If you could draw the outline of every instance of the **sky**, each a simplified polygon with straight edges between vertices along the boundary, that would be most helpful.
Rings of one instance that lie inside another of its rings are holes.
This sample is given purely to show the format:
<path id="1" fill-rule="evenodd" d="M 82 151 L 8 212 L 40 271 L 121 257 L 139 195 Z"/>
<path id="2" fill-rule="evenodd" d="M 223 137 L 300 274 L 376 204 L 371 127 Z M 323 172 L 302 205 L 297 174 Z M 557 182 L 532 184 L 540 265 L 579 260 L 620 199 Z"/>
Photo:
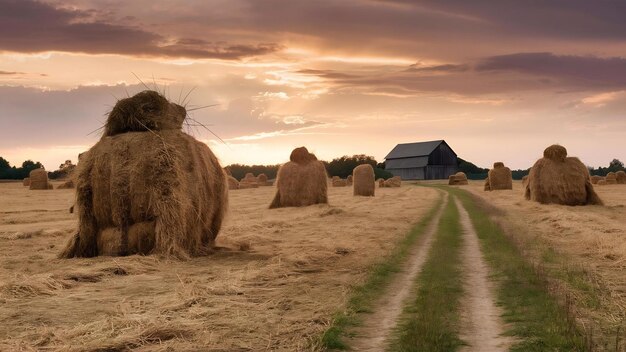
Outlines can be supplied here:
<path id="1" fill-rule="evenodd" d="M 260 0 L 132 0 L 0 0 L 0 155 L 18 167 L 26 159 L 40 161 L 51 171 L 68 158 L 76 162 L 77 155 L 99 141 L 99 129 L 117 100 L 150 88 L 163 92 L 172 101 L 187 105 L 190 116 L 221 138 L 223 143 L 205 128 L 195 126 L 186 131 L 209 145 L 223 164 L 273 164 L 287 161 L 292 148 L 304 145 L 322 160 L 353 154 L 370 154 L 380 161 L 398 143 L 444 139 L 460 157 L 485 168 L 498 160 L 515 169 L 530 167 L 548 145 L 559 143 L 589 166 L 607 166 L 614 157 L 626 162 L 626 2 L 619 0 L 496 0 L 340 0 Z"/>

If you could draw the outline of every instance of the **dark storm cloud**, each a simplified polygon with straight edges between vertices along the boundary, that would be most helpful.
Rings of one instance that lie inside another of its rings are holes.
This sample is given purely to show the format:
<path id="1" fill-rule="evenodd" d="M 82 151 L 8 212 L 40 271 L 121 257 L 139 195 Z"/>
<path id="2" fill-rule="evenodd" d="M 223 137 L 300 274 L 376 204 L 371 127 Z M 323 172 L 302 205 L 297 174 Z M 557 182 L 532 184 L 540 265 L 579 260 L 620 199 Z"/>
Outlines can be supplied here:
<path id="1" fill-rule="evenodd" d="M 503 55 L 486 58 L 476 66 L 476 70 L 484 73 L 497 71 L 506 72 L 506 71 L 538 76 L 559 80 L 565 84 L 583 87 L 591 85 L 602 88 L 626 88 L 626 58 L 618 57 L 603 58 L 599 57 L 586 56 L 557 55 L 550 53 L 515 53 L 517 54 Z"/>
<path id="2" fill-rule="evenodd" d="M 0 70 L 0 75 L 21 75 L 26 74 L 23 72 L 6 71 L 4 71 Z"/>
<path id="3" fill-rule="evenodd" d="M 309 69 L 296 71 L 303 74 L 315 75 L 335 83 L 336 90 L 358 88 L 370 93 L 379 93 L 399 95 L 413 95 L 431 92 L 447 92 L 469 96 L 483 94 L 503 93 L 517 91 L 547 90 L 556 91 L 568 90 L 575 91 L 606 91 L 626 88 L 626 59 L 619 57 L 604 58 L 589 56 L 575 56 L 557 55 L 550 53 L 518 53 L 514 54 L 488 57 L 475 63 L 459 64 L 445 64 L 434 66 L 411 65 L 408 69 L 387 73 L 374 72 L 367 74 L 349 74 L 334 70 L 317 70 Z"/>
<path id="4" fill-rule="evenodd" d="M 78 52 L 94 54 L 118 54 L 142 56 L 180 57 L 195 58 L 211 58 L 231 60 L 266 54 L 279 50 L 280 46 L 272 43 L 254 44 L 231 44 L 224 42 L 210 42 L 193 38 L 183 38 L 172 44 L 168 44 L 168 38 L 156 33 L 133 27 L 102 22 L 93 19 L 98 17 L 93 10 L 71 10 L 60 8 L 41 2 L 29 0 L 0 0 L 0 50 L 27 53 L 50 51 Z"/>

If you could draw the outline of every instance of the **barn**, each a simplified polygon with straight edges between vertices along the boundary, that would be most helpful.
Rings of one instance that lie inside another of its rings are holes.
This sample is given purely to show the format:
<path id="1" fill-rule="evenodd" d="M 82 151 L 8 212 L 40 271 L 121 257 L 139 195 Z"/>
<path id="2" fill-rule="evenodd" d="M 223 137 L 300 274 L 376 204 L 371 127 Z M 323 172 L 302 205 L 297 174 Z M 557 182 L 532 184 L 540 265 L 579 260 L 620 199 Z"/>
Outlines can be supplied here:
<path id="1" fill-rule="evenodd" d="M 419 180 L 448 179 L 449 176 L 457 172 L 458 161 L 457 160 L 457 155 L 443 139 L 434 141 L 410 143 L 398 144 L 385 158 L 385 169 L 395 176 L 399 176 L 406 180 Z"/>

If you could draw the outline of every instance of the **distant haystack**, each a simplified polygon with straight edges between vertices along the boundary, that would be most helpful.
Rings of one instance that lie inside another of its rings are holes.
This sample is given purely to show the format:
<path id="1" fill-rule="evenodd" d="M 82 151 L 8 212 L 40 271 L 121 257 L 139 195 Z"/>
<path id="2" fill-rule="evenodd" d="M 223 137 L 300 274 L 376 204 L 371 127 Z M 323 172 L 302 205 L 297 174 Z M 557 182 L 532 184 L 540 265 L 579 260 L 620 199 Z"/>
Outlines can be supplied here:
<path id="1" fill-rule="evenodd" d="M 369 164 L 363 164 L 356 167 L 353 171 L 353 194 L 356 196 L 375 196 L 375 176 L 373 167 Z"/>
<path id="2" fill-rule="evenodd" d="M 626 172 L 622 171 L 618 171 L 617 173 L 616 171 L 616 180 L 618 184 L 626 184 Z"/>
<path id="3" fill-rule="evenodd" d="M 23 186 L 30 186 L 30 178 L 26 177 L 28 178 L 24 178 L 23 181 Z"/>
<path id="4" fill-rule="evenodd" d="M 528 175 L 526 175 L 522 177 L 522 185 L 524 189 L 527 186 L 528 182 Z"/>
<path id="5" fill-rule="evenodd" d="M 567 157 L 567 150 L 563 147 L 559 145 L 552 145 L 544 150 L 544 157 L 538 160 L 531 169 L 529 175 L 529 182 L 525 190 L 525 198 L 531 200 L 544 204 L 552 203 L 566 205 L 580 205 L 597 204 L 601 206 L 602 202 L 593 189 L 588 169 L 578 158 L 572 157 Z"/>
<path id="6" fill-rule="evenodd" d="M 271 183 L 268 182 L 268 178 L 266 174 L 262 173 L 256 177 L 257 182 L 259 185 L 260 186 L 271 186 Z"/>
<path id="7" fill-rule="evenodd" d="M 385 180 L 386 179 L 380 178 L 376 180 L 377 185 L 378 183 L 379 188 L 381 188 L 385 187 Z"/>
<path id="8" fill-rule="evenodd" d="M 347 181 L 338 177 L 335 176 L 331 181 L 332 186 L 335 187 L 346 187 L 347 185 Z"/>
<path id="9" fill-rule="evenodd" d="M 71 189 L 75 188 L 75 184 L 73 180 L 71 179 L 70 179 L 61 184 L 62 185 L 57 186 L 57 189 Z"/>
<path id="10" fill-rule="evenodd" d="M 253 188 L 258 188 L 259 184 L 257 178 L 251 173 L 246 173 L 245 177 L 240 180 L 239 185 L 240 189 Z"/>
<path id="11" fill-rule="evenodd" d="M 602 179 L 600 179 L 597 183 L 598 186 L 602 186 L 607 185 L 606 181 L 603 177 Z"/>
<path id="12" fill-rule="evenodd" d="M 456 174 L 452 175 L 449 176 L 449 185 L 468 185 L 468 182 L 466 174 L 462 172 L 457 172 Z"/>
<path id="13" fill-rule="evenodd" d="M 485 191 L 502 190 L 512 190 L 512 171 L 501 162 L 495 162 L 492 169 L 488 171 L 488 177 L 485 184 Z"/>
<path id="14" fill-rule="evenodd" d="M 348 186 L 352 186 L 353 182 L 353 177 L 352 175 L 348 175 L 346 179 L 347 184 Z"/>
<path id="15" fill-rule="evenodd" d="M 157 254 L 181 258 L 206 254 L 212 247 L 220 229 L 227 205 L 227 184 L 225 174 L 217 159 L 208 147 L 182 131 L 182 126 L 187 114 L 185 108 L 170 102 L 156 91 L 145 91 L 118 101 L 108 116 L 103 136 L 89 151 L 81 156 L 76 172 L 76 199 L 75 208 L 79 218 L 78 230 L 61 254 L 61 258 L 88 257 L 103 255 Z"/>
<path id="16" fill-rule="evenodd" d="M 235 190 L 239 189 L 239 181 L 235 178 L 233 176 L 227 175 L 227 179 L 229 190 Z"/>
<path id="17" fill-rule="evenodd" d="M 616 173 L 612 172 L 609 172 L 606 176 L 605 178 L 606 184 L 617 184 L 617 177 Z"/>
<path id="18" fill-rule="evenodd" d="M 604 180 L 604 177 L 596 175 L 590 177 L 592 185 L 593 184 L 597 184 L 600 180 Z"/>
<path id="19" fill-rule="evenodd" d="M 388 179 L 384 181 L 384 187 L 401 187 L 401 177 L 399 176 L 395 176 L 393 177 Z"/>
<path id="20" fill-rule="evenodd" d="M 328 198 L 327 193 L 328 183 L 326 170 L 324 164 L 317 160 L 316 156 L 308 151 L 304 146 L 293 150 L 290 156 L 290 161 L 282 165 L 278 172 L 276 182 L 277 192 L 274 199 L 270 205 L 270 209 L 284 207 L 299 207 L 322 203 L 328 203 Z"/>
<path id="21" fill-rule="evenodd" d="M 30 182 L 29 187 L 30 190 L 44 190 L 53 189 L 52 184 L 48 180 L 48 173 L 42 168 L 38 168 L 40 169 L 35 169 L 30 172 L 29 177 Z"/>

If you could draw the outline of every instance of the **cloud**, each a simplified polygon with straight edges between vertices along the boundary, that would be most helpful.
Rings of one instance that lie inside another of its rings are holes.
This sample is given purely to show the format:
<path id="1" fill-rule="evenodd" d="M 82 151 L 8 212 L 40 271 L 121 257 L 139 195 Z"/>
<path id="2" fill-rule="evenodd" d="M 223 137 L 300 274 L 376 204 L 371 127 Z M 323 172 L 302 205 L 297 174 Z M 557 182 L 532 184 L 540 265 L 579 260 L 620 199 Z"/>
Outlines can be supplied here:
<path id="1" fill-rule="evenodd" d="M 486 58 L 475 67 L 478 72 L 514 72 L 560 80 L 566 86 L 573 86 L 581 89 L 589 86 L 606 88 L 619 87 L 626 87 L 626 58 L 620 57 L 611 57 L 607 58 L 592 56 L 556 55 L 552 53 L 517 53 L 513 54 L 496 56 Z"/>
<path id="2" fill-rule="evenodd" d="M 0 70 L 0 75 L 7 75 L 5 76 L 14 75 L 22 75 L 26 73 L 22 72 L 8 71 L 4 71 Z"/>
<path id="3" fill-rule="evenodd" d="M 30 0 L 0 0 L 0 50 L 12 52 L 29 53 L 56 51 L 95 54 L 114 54 L 155 57 L 209 59 L 236 60 L 249 57 L 264 55 L 281 50 L 281 46 L 275 43 L 235 44 L 221 41 L 211 42 L 194 38 L 180 38 L 173 41 L 169 37 L 137 27 L 109 23 L 98 20 L 102 16 L 95 10 L 80 10 L 55 7 L 46 3 Z"/>

